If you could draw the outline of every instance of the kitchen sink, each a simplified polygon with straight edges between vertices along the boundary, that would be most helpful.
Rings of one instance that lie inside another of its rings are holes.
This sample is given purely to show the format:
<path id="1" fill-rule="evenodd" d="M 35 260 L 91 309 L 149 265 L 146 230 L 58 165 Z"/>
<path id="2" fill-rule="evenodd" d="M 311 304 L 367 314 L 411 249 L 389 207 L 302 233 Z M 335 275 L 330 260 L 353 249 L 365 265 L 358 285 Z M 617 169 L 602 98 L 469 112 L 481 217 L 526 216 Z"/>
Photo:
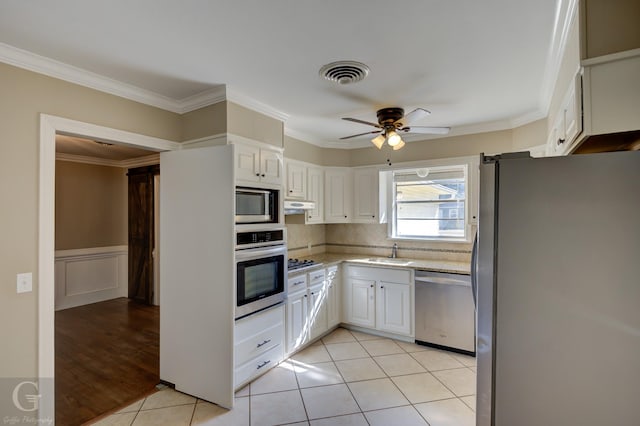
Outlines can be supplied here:
<path id="1" fill-rule="evenodd" d="M 405 259 L 391 258 L 369 258 L 368 261 L 370 262 L 382 264 L 391 264 L 399 266 L 407 266 L 409 265 L 413 262 Z"/>

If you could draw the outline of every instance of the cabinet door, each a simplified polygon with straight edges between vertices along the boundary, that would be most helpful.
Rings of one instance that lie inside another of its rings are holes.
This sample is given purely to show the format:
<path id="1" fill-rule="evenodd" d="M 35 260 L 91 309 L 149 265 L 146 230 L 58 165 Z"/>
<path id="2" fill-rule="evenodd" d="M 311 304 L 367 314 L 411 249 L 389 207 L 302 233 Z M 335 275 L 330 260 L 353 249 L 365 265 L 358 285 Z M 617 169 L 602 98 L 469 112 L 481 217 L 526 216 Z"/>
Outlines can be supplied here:
<path id="1" fill-rule="evenodd" d="M 378 219 L 379 202 L 378 169 L 368 168 L 366 169 L 358 169 L 354 170 L 353 180 L 354 184 L 354 203 L 353 222 L 362 223 L 376 223 Z"/>
<path id="2" fill-rule="evenodd" d="M 346 322 L 364 327 L 375 328 L 375 280 L 354 278 L 348 277 L 346 284 Z"/>
<path id="3" fill-rule="evenodd" d="M 287 300 L 286 309 L 286 325 L 287 347 L 287 352 L 291 353 L 306 342 L 308 338 L 308 332 L 305 328 L 308 312 L 308 297 L 306 289 L 305 291 L 289 295 Z"/>
<path id="4" fill-rule="evenodd" d="M 324 281 L 320 284 L 309 288 L 308 325 L 310 334 L 310 338 L 313 339 L 319 336 L 328 330 L 327 313 L 327 293 Z"/>
<path id="5" fill-rule="evenodd" d="M 404 284 L 381 281 L 378 284 L 376 298 L 377 303 L 376 322 L 379 330 L 400 334 L 411 335 L 411 288 L 410 284 Z"/>
<path id="6" fill-rule="evenodd" d="M 352 187 L 350 171 L 347 169 L 327 169 L 325 172 L 325 223 L 346 223 L 350 222 L 352 193 Z"/>
<path id="7" fill-rule="evenodd" d="M 328 268 L 326 273 L 327 299 L 327 315 L 328 329 L 337 325 L 341 322 L 341 300 L 339 276 L 337 272 L 337 267 Z"/>
<path id="8" fill-rule="evenodd" d="M 240 144 L 234 144 L 235 158 L 235 162 L 236 180 L 252 182 L 258 182 L 260 179 L 260 152 L 259 148 Z"/>
<path id="9" fill-rule="evenodd" d="M 310 201 L 314 201 L 317 206 L 313 209 L 306 212 L 305 219 L 305 223 L 308 224 L 322 223 L 324 219 L 324 173 L 321 168 L 309 167 L 307 170 L 307 197 Z"/>
<path id="10" fill-rule="evenodd" d="M 260 176 L 261 182 L 272 184 L 281 185 L 283 181 L 283 157 L 281 153 L 276 151 L 272 151 L 267 149 L 260 149 Z"/>
<path id="11" fill-rule="evenodd" d="M 288 162 L 286 166 L 287 170 L 286 197 L 291 198 L 304 199 L 306 196 L 306 167 L 300 164 Z"/>

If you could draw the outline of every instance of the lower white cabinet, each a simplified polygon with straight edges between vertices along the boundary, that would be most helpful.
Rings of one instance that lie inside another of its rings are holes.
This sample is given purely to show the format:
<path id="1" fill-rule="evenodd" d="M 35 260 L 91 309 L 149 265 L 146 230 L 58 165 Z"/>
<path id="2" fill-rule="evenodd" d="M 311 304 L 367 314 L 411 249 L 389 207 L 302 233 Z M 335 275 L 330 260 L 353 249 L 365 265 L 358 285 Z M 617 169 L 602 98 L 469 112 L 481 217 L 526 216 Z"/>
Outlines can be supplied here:
<path id="1" fill-rule="evenodd" d="M 344 322 L 346 323 L 390 333 L 408 336 L 413 336 L 413 313 L 414 288 L 412 270 L 346 265 L 344 269 Z"/>
<path id="2" fill-rule="evenodd" d="M 306 286 L 304 290 L 292 294 L 288 294 L 286 305 L 286 327 L 287 353 L 292 352 L 307 342 L 309 336 L 306 327 L 308 312 L 308 296 Z"/>
<path id="3" fill-rule="evenodd" d="M 337 326 L 341 321 L 341 306 L 342 296 L 340 290 L 340 277 L 338 273 L 338 266 L 333 266 L 326 269 L 326 293 L 327 317 L 328 329 Z"/>
<path id="4" fill-rule="evenodd" d="M 280 305 L 236 321 L 234 336 L 234 388 L 237 389 L 276 365 L 284 359 L 284 306 Z"/>
<path id="5" fill-rule="evenodd" d="M 340 307 L 339 275 L 337 265 L 324 269 L 316 269 L 311 272 L 290 276 L 288 285 L 289 291 L 286 304 L 286 352 L 289 354 L 299 349 L 307 343 L 319 337 L 341 322 Z"/>

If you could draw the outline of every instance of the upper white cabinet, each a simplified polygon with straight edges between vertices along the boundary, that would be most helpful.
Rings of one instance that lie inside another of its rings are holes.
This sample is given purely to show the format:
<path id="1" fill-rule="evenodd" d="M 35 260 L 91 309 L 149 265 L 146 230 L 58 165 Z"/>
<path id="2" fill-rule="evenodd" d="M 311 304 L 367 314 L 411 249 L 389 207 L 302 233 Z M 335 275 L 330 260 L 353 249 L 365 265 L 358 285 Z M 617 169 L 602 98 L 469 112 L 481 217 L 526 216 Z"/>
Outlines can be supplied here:
<path id="1" fill-rule="evenodd" d="M 307 211 L 305 217 L 305 224 L 312 224 L 323 223 L 324 219 L 324 172 L 322 168 L 310 166 L 307 169 L 307 199 L 315 202 L 315 208 Z"/>
<path id="2" fill-rule="evenodd" d="M 236 181 L 251 183 L 260 183 L 272 185 L 283 185 L 283 158 L 282 153 L 278 150 L 265 147 L 260 147 L 243 143 L 235 143 L 235 163 Z"/>
<path id="3" fill-rule="evenodd" d="M 575 78 L 574 83 L 570 86 L 565 95 L 558 111 L 555 116 L 548 140 L 548 155 L 563 155 L 567 153 L 572 144 L 582 131 L 582 80 L 579 73 Z"/>
<path id="4" fill-rule="evenodd" d="M 325 168 L 325 196 L 324 223 L 347 223 L 351 222 L 352 206 L 352 173 L 350 168 Z"/>
<path id="5" fill-rule="evenodd" d="M 353 181 L 354 201 L 353 218 L 352 222 L 359 223 L 376 223 L 379 218 L 378 214 L 379 206 L 379 173 L 377 168 L 362 168 L 353 170 Z"/>
<path id="6" fill-rule="evenodd" d="M 307 195 L 306 187 L 307 169 L 305 165 L 303 164 L 287 160 L 286 163 L 287 176 L 286 183 L 286 192 L 285 197 L 288 198 L 305 199 Z"/>

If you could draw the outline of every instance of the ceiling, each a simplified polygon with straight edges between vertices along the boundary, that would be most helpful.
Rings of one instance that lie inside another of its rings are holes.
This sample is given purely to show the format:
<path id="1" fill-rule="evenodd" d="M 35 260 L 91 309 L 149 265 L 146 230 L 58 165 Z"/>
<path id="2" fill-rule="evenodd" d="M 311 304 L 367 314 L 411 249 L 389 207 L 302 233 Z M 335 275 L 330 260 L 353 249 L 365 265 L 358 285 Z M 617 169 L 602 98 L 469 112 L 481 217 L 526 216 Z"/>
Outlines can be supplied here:
<path id="1" fill-rule="evenodd" d="M 99 158 L 116 162 L 144 157 L 151 155 L 152 151 L 137 148 L 125 145 L 108 143 L 72 136 L 56 134 L 56 153 L 61 154 L 65 154 L 78 157 Z"/>
<path id="2" fill-rule="evenodd" d="M 77 0 L 36 1 L 4 0 L 0 3 L 0 60 L 17 53 L 41 55 L 32 57 L 70 75 L 88 75 L 81 84 L 97 81 L 119 94 L 177 111 L 193 109 L 222 87 L 228 98 L 285 120 L 285 134 L 323 146 L 353 147 L 370 145 L 367 136 L 339 142 L 340 137 L 372 130 L 365 125 L 341 120 L 344 116 L 375 122 L 375 110 L 387 106 L 403 106 L 407 112 L 420 106 L 433 113 L 414 125 L 451 127 L 454 134 L 513 127 L 545 116 L 558 62 L 559 37 L 568 0 L 400 0 L 392 2 L 377 0 L 286 0 L 186 1 L 152 0 L 93 2 Z M 366 80 L 350 85 L 339 85 L 320 78 L 318 71 L 324 64 L 339 60 L 352 60 L 366 63 L 371 70 Z"/>

